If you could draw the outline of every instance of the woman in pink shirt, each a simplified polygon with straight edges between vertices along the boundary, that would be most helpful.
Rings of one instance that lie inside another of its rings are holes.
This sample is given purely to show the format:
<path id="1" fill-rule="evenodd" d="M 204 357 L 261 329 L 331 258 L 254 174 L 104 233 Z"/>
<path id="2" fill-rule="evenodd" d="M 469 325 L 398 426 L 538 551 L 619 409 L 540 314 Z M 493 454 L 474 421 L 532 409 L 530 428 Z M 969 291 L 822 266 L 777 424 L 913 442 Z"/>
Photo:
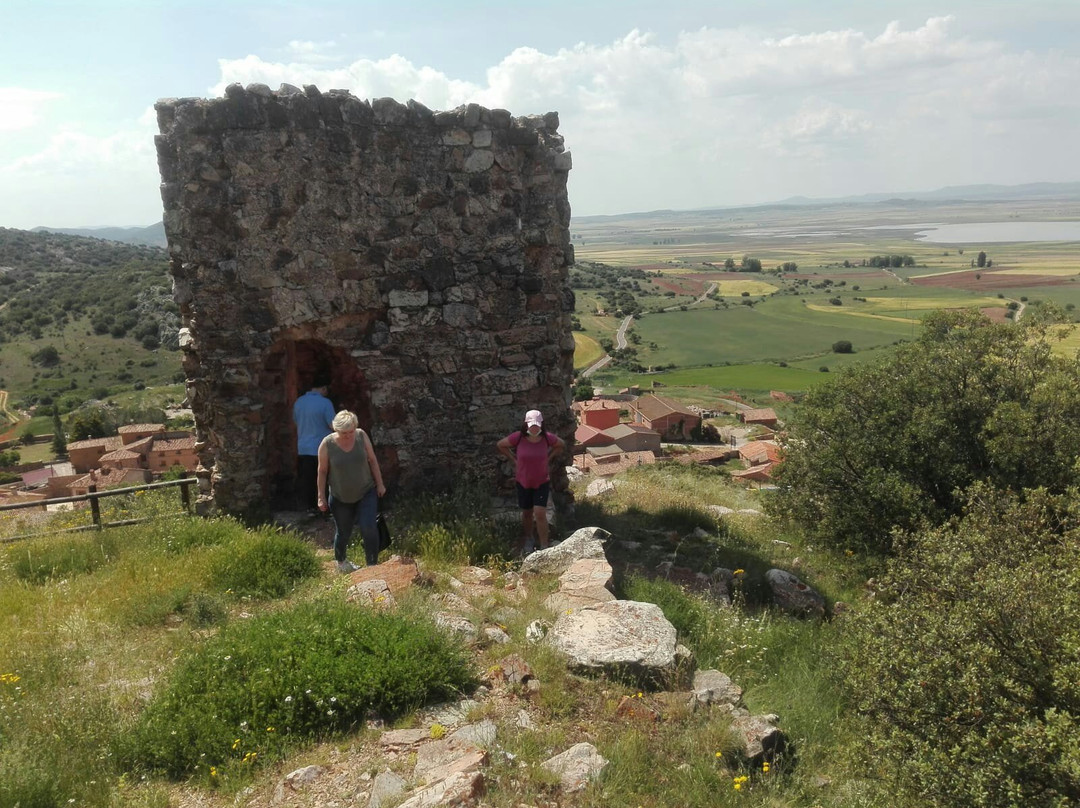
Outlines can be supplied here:
<path id="1" fill-rule="evenodd" d="M 562 453 L 565 443 L 560 437 L 544 430 L 542 413 L 536 409 L 527 411 L 522 427 L 499 441 L 497 447 L 500 454 L 515 462 L 516 471 L 515 475 L 519 506 L 522 512 L 523 534 L 520 550 L 532 536 L 534 522 L 541 550 L 549 545 L 547 516 L 546 511 L 550 489 L 549 466 L 552 459 Z"/>

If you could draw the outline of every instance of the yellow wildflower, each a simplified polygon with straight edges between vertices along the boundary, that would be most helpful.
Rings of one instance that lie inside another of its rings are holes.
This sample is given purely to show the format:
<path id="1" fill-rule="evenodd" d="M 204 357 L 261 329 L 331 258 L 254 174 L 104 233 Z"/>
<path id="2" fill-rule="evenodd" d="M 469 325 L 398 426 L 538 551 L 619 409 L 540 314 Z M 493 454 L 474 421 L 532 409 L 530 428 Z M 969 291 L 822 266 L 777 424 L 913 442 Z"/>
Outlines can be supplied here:
<path id="1" fill-rule="evenodd" d="M 235 739 L 232 745 L 232 750 L 235 750 L 234 751 L 238 749 L 241 743 L 241 738 L 236 738 L 238 739 Z"/>
<path id="2" fill-rule="evenodd" d="M 740 568 L 741 569 L 736 569 L 732 574 L 736 576 L 745 574 L 745 570 Z"/>

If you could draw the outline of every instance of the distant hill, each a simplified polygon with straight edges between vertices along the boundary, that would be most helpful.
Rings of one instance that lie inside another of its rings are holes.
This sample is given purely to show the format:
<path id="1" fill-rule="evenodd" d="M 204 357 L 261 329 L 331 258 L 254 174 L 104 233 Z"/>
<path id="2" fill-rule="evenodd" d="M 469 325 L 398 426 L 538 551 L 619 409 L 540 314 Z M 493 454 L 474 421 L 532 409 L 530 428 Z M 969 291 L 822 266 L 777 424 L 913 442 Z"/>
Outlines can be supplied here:
<path id="1" fill-rule="evenodd" d="M 628 220 L 643 218 L 685 218 L 695 216 L 708 217 L 722 211 L 781 209 L 839 205 L 885 205 L 915 207 L 924 203 L 939 203 L 947 201 L 968 201 L 1062 199 L 1080 200 L 1080 182 L 1052 183 L 1043 182 L 1010 186 L 989 184 L 950 186 L 931 191 L 875 193 L 843 197 L 817 198 L 795 196 L 774 202 L 751 205 L 724 206 L 676 210 L 667 209 L 604 215 L 574 216 L 576 222 L 594 222 Z"/>
<path id="2" fill-rule="evenodd" d="M 44 232 L 93 238 L 132 244 L 166 247 L 167 242 L 162 221 L 145 227 L 102 227 L 80 228 L 58 228 L 38 227 L 29 232 Z"/>
<path id="3" fill-rule="evenodd" d="M 782 200 L 777 204 L 806 205 L 857 203 L 888 203 L 893 204 L 926 201 L 938 202 L 946 201 L 1028 200 L 1048 198 L 1080 198 L 1080 182 L 1056 183 L 1043 182 L 1013 185 L 982 184 L 944 187 L 933 191 L 877 193 L 835 198 L 810 198 L 802 196 Z"/>

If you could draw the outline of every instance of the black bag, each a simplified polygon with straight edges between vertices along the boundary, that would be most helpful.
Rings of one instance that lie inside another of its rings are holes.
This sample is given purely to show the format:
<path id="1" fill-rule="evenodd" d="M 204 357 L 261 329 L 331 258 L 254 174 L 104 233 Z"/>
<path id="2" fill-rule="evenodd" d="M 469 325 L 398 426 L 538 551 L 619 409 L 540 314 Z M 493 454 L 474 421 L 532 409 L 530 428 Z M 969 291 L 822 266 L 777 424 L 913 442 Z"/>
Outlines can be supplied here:
<path id="1" fill-rule="evenodd" d="M 376 523 L 379 540 L 379 550 L 380 552 L 388 548 L 391 543 L 391 537 L 389 529 L 383 513 L 380 511 L 377 515 Z"/>

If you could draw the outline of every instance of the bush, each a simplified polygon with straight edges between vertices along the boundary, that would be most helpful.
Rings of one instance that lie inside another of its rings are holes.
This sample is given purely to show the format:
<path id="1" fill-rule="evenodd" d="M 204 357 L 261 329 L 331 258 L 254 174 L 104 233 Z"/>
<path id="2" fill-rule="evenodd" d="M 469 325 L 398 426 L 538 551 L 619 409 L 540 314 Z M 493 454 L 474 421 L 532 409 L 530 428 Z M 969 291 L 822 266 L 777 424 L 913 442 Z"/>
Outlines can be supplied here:
<path id="1" fill-rule="evenodd" d="M 820 541 L 843 549 L 857 546 L 888 553 L 893 528 L 914 531 L 923 521 L 936 526 L 959 514 L 966 487 L 983 479 L 1002 489 L 1047 488 L 1058 494 L 1077 481 L 1076 457 L 1080 454 L 1080 366 L 1054 357 L 1038 320 L 1017 325 L 992 322 L 976 312 L 937 313 L 924 320 L 924 333 L 915 344 L 903 346 L 882 363 L 855 367 L 807 393 L 790 428 L 785 461 L 776 472 L 778 490 L 772 501 L 777 510 L 801 523 Z"/>
<path id="2" fill-rule="evenodd" d="M 119 750 L 124 761 L 179 778 L 210 766 L 242 766 L 283 755 L 288 748 L 304 741 L 357 729 L 371 710 L 389 719 L 432 700 L 450 697 L 472 685 L 467 656 L 448 636 L 418 615 L 378 613 L 328 599 L 228 627 L 180 663 L 167 688 L 151 703 Z"/>
<path id="3" fill-rule="evenodd" d="M 905 542 L 905 550 L 880 580 L 879 596 L 853 614 L 847 626 L 841 669 L 856 710 L 867 719 L 858 747 L 865 765 L 883 779 L 882 790 L 886 804 L 896 804 L 895 794 L 907 795 L 912 806 L 1075 806 L 1080 798 L 1080 684 L 1075 673 L 1080 667 L 1080 549 L 1077 513 L 1068 513 L 1064 501 L 1038 494 L 1022 505 L 983 486 L 973 492 L 974 509 L 960 524 L 927 532 Z"/>
<path id="4" fill-rule="evenodd" d="M 218 549 L 212 562 L 211 581 L 217 587 L 242 597 L 267 598 L 281 597 L 291 592 L 299 582 L 318 573 L 319 567 L 313 547 L 294 536 L 268 528 L 262 528 L 257 531 L 246 534 L 228 545 Z"/>
<path id="5" fill-rule="evenodd" d="M 16 577 L 30 583 L 41 584 L 52 578 L 62 578 L 89 573 L 120 555 L 114 538 L 108 531 L 87 537 L 43 540 L 8 551 L 12 562 L 12 570 Z"/>
<path id="6" fill-rule="evenodd" d="M 853 346 L 851 342 L 846 340 L 840 340 L 832 344 L 832 352 L 840 354 L 849 354 L 853 353 Z"/>

